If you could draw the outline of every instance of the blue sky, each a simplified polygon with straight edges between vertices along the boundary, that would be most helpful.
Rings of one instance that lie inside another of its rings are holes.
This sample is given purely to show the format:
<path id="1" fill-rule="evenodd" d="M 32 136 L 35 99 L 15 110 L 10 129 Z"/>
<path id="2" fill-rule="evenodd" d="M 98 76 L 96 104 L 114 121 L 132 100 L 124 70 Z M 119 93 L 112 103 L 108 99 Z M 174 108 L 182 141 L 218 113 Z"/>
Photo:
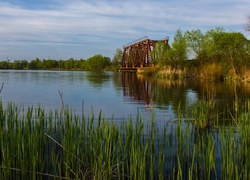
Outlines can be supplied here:
<path id="1" fill-rule="evenodd" d="M 94 55 L 99 54 L 113 58 L 116 48 L 120 48 L 131 41 L 147 36 L 151 39 L 161 39 L 169 35 L 171 41 L 174 37 L 176 31 L 179 27 L 182 31 L 201 29 L 203 32 L 218 27 L 222 27 L 229 31 L 237 31 L 242 32 L 249 40 L 250 34 L 244 31 L 244 26 L 247 22 L 246 18 L 250 13 L 250 0 L 147 0 L 0 0 L 0 60 L 6 60 L 7 58 L 12 61 L 16 59 L 23 60 L 21 59 L 31 60 L 36 58 L 43 59 L 67 59 L 71 58 L 78 59 L 82 58 L 86 59 Z"/>

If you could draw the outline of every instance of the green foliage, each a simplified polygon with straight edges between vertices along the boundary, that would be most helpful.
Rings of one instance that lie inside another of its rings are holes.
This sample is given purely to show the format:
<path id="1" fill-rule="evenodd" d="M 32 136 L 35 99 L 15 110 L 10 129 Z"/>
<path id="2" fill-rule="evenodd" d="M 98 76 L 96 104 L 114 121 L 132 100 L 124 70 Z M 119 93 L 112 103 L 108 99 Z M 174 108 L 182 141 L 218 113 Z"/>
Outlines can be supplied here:
<path id="1" fill-rule="evenodd" d="M 189 52 L 191 57 L 194 56 L 200 61 L 204 60 L 203 59 L 202 57 L 203 51 L 204 37 L 204 36 L 201 31 L 202 30 L 191 30 L 193 31 L 188 31 L 185 33 L 185 37 L 187 45 L 188 51 Z"/>
<path id="2" fill-rule="evenodd" d="M 250 156 L 249 149 L 249 112 L 249 106 L 244 108 L 241 112 L 233 117 L 234 121 L 228 126 L 219 125 L 217 121 L 228 122 L 228 118 L 217 119 L 220 113 L 214 101 L 210 99 L 209 101 L 197 101 L 190 109 L 185 107 L 189 112 L 183 115 L 179 110 L 176 118 L 170 119 L 172 123 L 157 124 L 156 118 L 152 116 L 151 121 L 143 120 L 139 114 L 134 118 L 124 119 L 118 122 L 103 118 L 101 112 L 98 118 L 91 116 L 87 118 L 78 116 L 66 107 L 62 114 L 52 110 L 46 111 L 41 107 L 36 108 L 32 107 L 23 108 L 11 103 L 6 108 L 0 101 L 0 156 L 1 160 L 0 169 L 0 179 L 98 179 L 204 179 L 249 179 Z M 231 110 L 228 108 L 224 110 L 229 114 Z"/>
<path id="3" fill-rule="evenodd" d="M 0 69 L 10 69 L 23 70 L 27 69 L 36 70 L 85 70 L 85 60 L 82 59 L 78 60 L 71 58 L 67 60 L 59 60 L 59 61 L 51 59 L 45 60 L 44 58 L 42 61 L 38 58 L 35 59 L 30 62 L 29 62 L 26 60 L 14 60 L 14 62 L 6 61 L 0 61 Z"/>
<path id="4" fill-rule="evenodd" d="M 31 61 L 28 66 L 30 68 L 28 69 L 36 70 L 41 68 L 42 66 L 41 62 L 39 58 L 35 58 L 37 59 Z"/>
<path id="5" fill-rule="evenodd" d="M 58 68 L 58 62 L 55 60 L 50 60 L 52 59 L 46 60 L 44 59 L 42 62 L 42 68 L 45 69 L 54 69 Z"/>
<path id="6" fill-rule="evenodd" d="M 68 59 L 65 63 L 65 68 L 68 69 L 74 69 L 75 66 L 74 65 L 75 60 L 72 58 Z"/>
<path id="7" fill-rule="evenodd" d="M 75 60 L 74 63 L 74 68 L 77 69 L 85 69 L 85 60 L 81 59 L 79 60 Z"/>
<path id="8" fill-rule="evenodd" d="M 86 60 L 86 70 L 95 71 L 102 71 L 109 66 L 111 62 L 110 63 L 110 58 L 106 57 L 103 56 L 99 54 L 100 55 L 95 55 Z"/>
<path id="9" fill-rule="evenodd" d="M 118 48 L 117 48 L 113 58 L 112 61 L 112 68 L 113 70 L 117 70 L 121 67 L 120 66 L 122 60 L 122 57 L 123 53 L 122 55 L 122 50 Z"/>
<path id="10" fill-rule="evenodd" d="M 187 59 L 187 47 L 186 40 L 183 35 L 181 30 L 179 28 L 176 32 L 174 39 L 174 40 L 171 47 L 167 53 L 167 57 L 169 60 L 171 66 L 176 69 L 177 68 L 183 69 L 184 68 L 184 64 Z"/>
<path id="11" fill-rule="evenodd" d="M 112 61 L 113 64 L 115 64 L 119 65 L 121 63 L 122 59 L 122 50 L 118 48 L 117 48 L 113 58 Z"/>
<path id="12" fill-rule="evenodd" d="M 250 50 L 250 41 L 246 39 L 243 35 L 243 34 L 236 32 L 232 32 L 228 33 L 224 33 L 222 34 L 217 38 L 220 40 L 218 44 L 224 54 L 223 56 L 223 60 L 228 63 L 238 77 L 242 79 L 243 72 L 244 68 L 249 68 L 250 66 L 250 58 L 249 54 Z"/>
<path id="13" fill-rule="evenodd" d="M 0 64 L 0 69 L 9 69 L 9 62 L 7 61 L 1 61 Z"/>
<path id="14" fill-rule="evenodd" d="M 163 42 L 162 41 L 158 41 L 160 42 L 157 42 L 154 48 L 151 52 L 151 56 L 153 63 L 158 64 L 156 63 L 161 64 L 166 64 L 167 62 L 166 54 L 168 49 L 169 49 L 169 46 Z"/>
<path id="15" fill-rule="evenodd" d="M 218 74 L 226 76 L 233 76 L 233 78 L 238 78 L 242 80 L 245 80 L 246 69 L 250 67 L 250 42 L 246 39 L 242 33 L 238 32 L 227 32 L 222 28 L 218 28 L 207 31 L 204 35 L 200 30 L 186 31 L 185 36 L 186 40 L 188 49 L 192 58 L 192 55 L 197 61 L 197 65 L 199 69 L 214 70 L 214 72 L 207 72 L 206 74 Z M 214 64 L 216 64 L 224 70 L 219 74 L 218 69 L 214 68 Z M 204 73 L 200 71 L 200 75 Z M 227 70 L 227 72 L 224 71 Z"/>

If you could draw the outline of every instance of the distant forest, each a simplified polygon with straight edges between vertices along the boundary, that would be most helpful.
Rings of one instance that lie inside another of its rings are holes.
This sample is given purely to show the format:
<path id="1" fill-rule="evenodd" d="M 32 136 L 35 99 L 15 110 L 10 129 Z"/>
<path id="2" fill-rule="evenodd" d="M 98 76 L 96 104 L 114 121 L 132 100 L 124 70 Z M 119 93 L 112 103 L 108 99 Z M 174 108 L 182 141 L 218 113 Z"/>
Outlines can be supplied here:
<path id="1" fill-rule="evenodd" d="M 115 70 L 119 67 L 119 63 L 115 63 L 115 55 L 114 57 L 112 61 L 111 61 L 109 57 L 105 57 L 99 54 L 92 57 L 91 57 L 86 60 L 80 59 L 78 60 L 71 58 L 67 60 L 61 60 L 45 59 L 41 60 L 38 58 L 35 59 L 30 61 L 30 62 L 26 60 L 14 60 L 14 62 L 10 62 L 9 60 L 4 60 L 0 62 L 0 69 L 4 69 L 25 70 L 83 70 L 96 71 L 111 70 Z M 121 58 L 122 51 L 118 50 L 120 54 L 120 60 Z"/>

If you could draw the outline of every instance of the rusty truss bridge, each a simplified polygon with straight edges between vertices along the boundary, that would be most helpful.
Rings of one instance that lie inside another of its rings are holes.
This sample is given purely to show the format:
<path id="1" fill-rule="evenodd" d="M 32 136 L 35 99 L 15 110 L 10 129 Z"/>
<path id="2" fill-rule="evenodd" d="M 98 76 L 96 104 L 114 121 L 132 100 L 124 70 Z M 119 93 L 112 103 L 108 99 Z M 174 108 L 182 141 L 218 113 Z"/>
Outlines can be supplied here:
<path id="1" fill-rule="evenodd" d="M 155 64 L 152 61 L 151 56 L 151 52 L 154 48 L 156 44 L 156 43 L 160 41 L 165 43 L 168 44 L 168 42 L 169 38 L 167 37 L 161 40 L 151 40 L 146 36 L 144 36 L 144 37 L 131 42 L 123 46 L 123 51 L 122 62 L 121 67 L 122 65 L 122 70 L 137 70 L 135 69 L 140 68 L 152 66 Z"/>

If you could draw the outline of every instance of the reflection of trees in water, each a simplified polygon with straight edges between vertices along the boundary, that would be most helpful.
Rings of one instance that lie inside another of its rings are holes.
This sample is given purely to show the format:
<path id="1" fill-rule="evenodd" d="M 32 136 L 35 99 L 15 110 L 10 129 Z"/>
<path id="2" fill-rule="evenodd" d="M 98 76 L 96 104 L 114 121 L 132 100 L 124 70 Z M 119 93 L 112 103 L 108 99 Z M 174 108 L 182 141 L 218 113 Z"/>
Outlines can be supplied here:
<path id="1" fill-rule="evenodd" d="M 118 72 L 113 72 L 112 77 L 112 82 L 114 86 L 114 88 L 115 88 L 117 93 L 119 93 L 120 89 L 121 91 L 122 84 L 121 79 L 122 73 Z"/>
<path id="2" fill-rule="evenodd" d="M 248 103 L 250 96 L 250 85 L 248 84 L 229 83 L 213 82 L 203 81 L 199 81 L 193 85 L 196 85 L 192 87 L 195 92 L 196 90 L 199 101 L 200 100 L 211 101 L 213 101 L 214 105 L 213 109 L 217 111 L 219 121 L 220 119 L 229 120 L 223 123 L 232 123 L 232 119 L 234 122 L 240 115 L 241 114 L 248 112 L 249 106 L 248 108 Z"/>
<path id="3" fill-rule="evenodd" d="M 100 86 L 104 83 L 110 80 L 111 76 L 112 75 L 108 72 L 91 72 L 87 74 L 86 77 L 89 82 L 95 86 Z"/>
<path id="4" fill-rule="evenodd" d="M 157 83 L 157 85 L 155 91 L 155 103 L 158 108 L 164 108 L 167 106 L 171 106 L 174 111 L 177 112 L 179 108 L 179 110 L 184 110 L 188 104 L 188 89 L 187 84 L 185 80 L 159 80 Z"/>
<path id="5" fill-rule="evenodd" d="M 250 97 L 250 84 L 230 84 L 219 82 L 215 82 L 205 81 L 195 79 L 177 80 L 166 80 L 151 78 L 151 79 L 143 76 L 139 76 L 135 73 L 122 73 L 121 78 L 123 89 L 123 95 L 133 101 L 137 102 L 144 103 L 148 105 L 153 102 L 155 108 L 164 109 L 171 108 L 176 113 L 179 111 L 184 112 L 188 111 L 191 112 L 196 104 L 200 101 L 213 102 L 210 111 L 219 115 L 220 116 L 216 118 L 222 119 L 231 120 L 236 117 L 240 114 L 246 112 L 246 108 L 247 102 Z M 190 92 L 192 92 L 192 97 L 190 93 Z"/>

